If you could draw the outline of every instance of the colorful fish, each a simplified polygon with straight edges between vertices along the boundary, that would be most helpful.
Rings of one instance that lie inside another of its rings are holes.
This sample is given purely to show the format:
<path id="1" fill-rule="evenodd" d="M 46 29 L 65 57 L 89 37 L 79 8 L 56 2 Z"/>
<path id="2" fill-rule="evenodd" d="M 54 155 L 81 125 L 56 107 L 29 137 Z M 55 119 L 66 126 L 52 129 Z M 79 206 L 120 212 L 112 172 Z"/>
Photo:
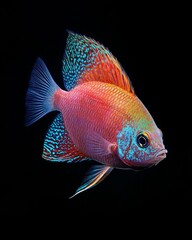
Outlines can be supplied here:
<path id="1" fill-rule="evenodd" d="M 87 173 L 83 181 L 72 197 L 100 183 L 114 168 L 138 170 L 150 167 L 157 164 L 166 157 L 167 150 L 165 149 L 162 138 L 162 132 L 156 125 L 152 117 L 146 108 L 136 95 L 130 80 L 120 64 L 110 51 L 101 44 L 93 39 L 69 31 L 64 55 L 62 73 L 65 90 L 61 89 L 55 82 L 42 59 L 38 58 L 32 71 L 28 89 L 26 95 L 26 126 L 29 126 L 51 111 L 57 111 L 59 112 L 48 129 L 44 142 L 42 157 L 46 160 L 72 163 L 93 160 L 95 163 Z"/>

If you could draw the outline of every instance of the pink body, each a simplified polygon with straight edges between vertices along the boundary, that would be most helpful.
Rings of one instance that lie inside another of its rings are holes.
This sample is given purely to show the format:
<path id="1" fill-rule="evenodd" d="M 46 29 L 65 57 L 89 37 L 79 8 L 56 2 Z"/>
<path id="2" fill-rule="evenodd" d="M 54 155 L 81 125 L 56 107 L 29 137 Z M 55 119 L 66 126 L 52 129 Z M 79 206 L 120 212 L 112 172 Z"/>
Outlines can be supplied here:
<path id="1" fill-rule="evenodd" d="M 165 158 L 167 151 L 164 146 L 161 132 L 155 123 L 152 117 L 146 108 L 136 95 L 129 78 L 116 59 L 104 46 L 94 40 L 81 35 L 75 34 L 70 32 L 68 38 L 65 51 L 62 70 L 65 89 L 64 91 L 56 84 L 43 61 L 38 57 L 32 72 L 28 90 L 26 96 L 26 125 L 29 126 L 48 113 L 55 110 L 60 112 L 49 127 L 44 143 L 44 147 L 42 157 L 47 160 L 53 161 L 70 162 L 74 162 L 86 160 L 93 160 L 100 163 L 89 170 L 84 181 L 73 196 L 94 186 L 103 180 L 114 168 L 134 169 L 149 167 L 155 165 Z"/>
<path id="2" fill-rule="evenodd" d="M 83 154 L 93 159 L 105 164 L 110 162 L 110 166 L 123 167 L 128 167 L 115 154 L 107 159 L 103 156 L 99 155 L 99 157 L 92 152 L 93 149 L 87 145 L 87 137 L 91 138 L 93 133 L 95 132 L 110 143 L 117 145 L 117 141 L 116 137 L 118 133 L 122 128 L 124 122 L 134 123 L 134 121 L 138 118 L 137 114 L 138 110 L 147 117 L 148 112 L 138 98 L 133 94 L 124 90 L 117 86 L 111 84 L 99 82 L 88 82 L 80 85 L 68 92 L 59 89 L 54 96 L 54 107 L 58 110 L 62 112 L 65 126 L 73 142 Z M 115 152 L 115 149 L 111 150 Z"/>

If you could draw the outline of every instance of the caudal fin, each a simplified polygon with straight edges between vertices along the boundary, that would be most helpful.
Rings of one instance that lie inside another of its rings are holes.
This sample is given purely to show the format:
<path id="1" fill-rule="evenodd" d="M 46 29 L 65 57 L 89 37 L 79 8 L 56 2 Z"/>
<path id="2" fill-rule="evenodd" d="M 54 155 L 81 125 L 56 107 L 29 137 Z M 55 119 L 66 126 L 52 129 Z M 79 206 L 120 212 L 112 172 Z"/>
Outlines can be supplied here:
<path id="1" fill-rule="evenodd" d="M 55 110 L 53 106 L 53 98 L 55 91 L 59 89 L 59 87 L 54 81 L 45 64 L 41 58 L 38 58 L 36 61 L 30 77 L 29 86 L 26 95 L 26 114 L 25 125 L 28 126 L 32 124 L 48 113 L 54 110 Z"/>

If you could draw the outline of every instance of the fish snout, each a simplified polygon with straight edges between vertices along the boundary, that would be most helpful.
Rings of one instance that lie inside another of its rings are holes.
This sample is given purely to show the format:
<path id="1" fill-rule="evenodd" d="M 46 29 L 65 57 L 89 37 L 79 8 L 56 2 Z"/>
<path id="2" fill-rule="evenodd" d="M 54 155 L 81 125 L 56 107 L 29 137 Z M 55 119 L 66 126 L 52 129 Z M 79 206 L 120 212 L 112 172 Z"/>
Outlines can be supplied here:
<path id="1" fill-rule="evenodd" d="M 160 150 L 155 154 L 155 160 L 159 161 L 158 162 L 164 159 L 165 157 L 166 159 L 166 154 L 169 152 L 164 148 Z"/>

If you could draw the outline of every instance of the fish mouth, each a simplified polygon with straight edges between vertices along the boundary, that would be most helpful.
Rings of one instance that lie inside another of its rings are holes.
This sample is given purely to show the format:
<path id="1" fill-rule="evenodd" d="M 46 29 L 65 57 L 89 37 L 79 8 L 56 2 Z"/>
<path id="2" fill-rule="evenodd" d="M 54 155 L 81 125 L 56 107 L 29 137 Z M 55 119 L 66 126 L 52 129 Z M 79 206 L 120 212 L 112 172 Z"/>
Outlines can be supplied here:
<path id="1" fill-rule="evenodd" d="M 165 158 L 168 151 L 164 148 L 165 149 L 162 149 L 155 154 L 155 159 L 159 160 L 159 161 L 164 159 Z"/>
<path id="2" fill-rule="evenodd" d="M 139 166 L 131 167 L 132 170 L 137 171 L 142 171 L 147 169 L 153 166 L 153 164 L 148 165 L 144 166 Z"/>

